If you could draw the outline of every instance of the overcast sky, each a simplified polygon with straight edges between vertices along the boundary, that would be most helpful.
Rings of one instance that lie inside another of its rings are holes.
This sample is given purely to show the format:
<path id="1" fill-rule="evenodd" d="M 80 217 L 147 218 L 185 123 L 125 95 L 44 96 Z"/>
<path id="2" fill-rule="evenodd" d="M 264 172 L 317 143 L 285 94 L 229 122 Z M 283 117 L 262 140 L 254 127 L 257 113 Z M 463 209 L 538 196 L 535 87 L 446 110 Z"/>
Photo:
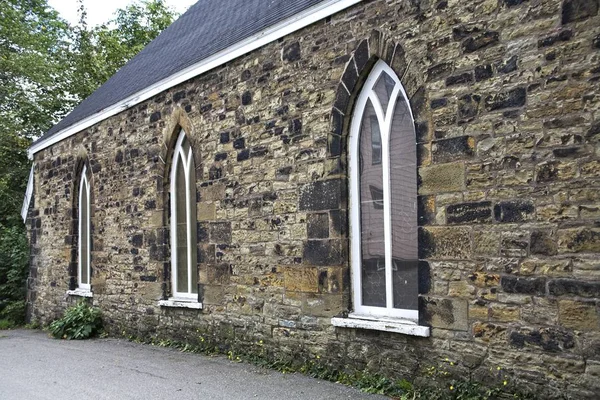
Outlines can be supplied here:
<path id="1" fill-rule="evenodd" d="M 136 0 L 83 0 L 87 11 L 88 26 L 94 26 L 106 22 L 113 17 L 113 13 L 119 8 L 123 8 L 128 4 L 136 2 Z M 48 0 L 48 4 L 60 13 L 61 16 L 72 24 L 76 24 L 78 20 L 77 12 L 78 6 L 77 0 Z M 165 0 L 167 4 L 181 14 L 191 5 L 198 0 Z"/>

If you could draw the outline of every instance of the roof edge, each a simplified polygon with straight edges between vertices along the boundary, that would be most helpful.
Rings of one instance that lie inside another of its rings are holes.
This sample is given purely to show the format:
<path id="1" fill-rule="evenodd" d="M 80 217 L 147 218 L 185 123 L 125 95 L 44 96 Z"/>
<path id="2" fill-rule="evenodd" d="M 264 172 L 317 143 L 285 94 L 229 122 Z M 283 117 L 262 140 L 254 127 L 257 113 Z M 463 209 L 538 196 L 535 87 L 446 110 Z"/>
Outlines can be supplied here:
<path id="1" fill-rule="evenodd" d="M 358 3 L 363 0 L 326 0 L 326 1 L 301 12 L 241 41 L 170 76 L 116 103 L 111 106 L 76 123 L 39 142 L 33 144 L 28 150 L 28 158 L 33 159 L 34 154 L 75 134 L 125 110 L 146 100 L 170 88 L 226 63 L 280 38 L 303 28 Z"/>

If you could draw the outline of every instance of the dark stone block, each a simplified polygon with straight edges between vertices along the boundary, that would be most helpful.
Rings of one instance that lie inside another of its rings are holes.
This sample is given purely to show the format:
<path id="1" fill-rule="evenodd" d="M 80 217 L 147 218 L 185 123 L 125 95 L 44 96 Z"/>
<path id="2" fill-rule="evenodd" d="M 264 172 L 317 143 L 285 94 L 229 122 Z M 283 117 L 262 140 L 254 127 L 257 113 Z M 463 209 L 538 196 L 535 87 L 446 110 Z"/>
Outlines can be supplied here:
<path id="1" fill-rule="evenodd" d="M 552 256 L 557 254 L 557 245 L 556 240 L 551 237 L 551 232 L 547 231 L 539 230 L 531 233 L 530 251 L 532 255 L 543 255 Z"/>
<path id="2" fill-rule="evenodd" d="M 342 191 L 346 189 L 342 184 L 342 179 L 331 179 L 333 180 L 319 181 L 310 183 L 303 186 L 300 190 L 299 209 L 302 211 L 306 211 L 310 210 L 314 211 L 336 209 L 341 209 L 343 197 Z"/>
<path id="3" fill-rule="evenodd" d="M 519 87 L 508 91 L 490 95 L 486 97 L 485 102 L 486 110 L 491 111 L 498 110 L 506 108 L 521 107 L 525 105 L 526 97 L 526 89 L 522 87 Z"/>
<path id="4" fill-rule="evenodd" d="M 544 183 L 554 181 L 558 178 L 558 170 L 556 162 L 549 162 L 547 163 L 538 165 L 537 170 L 536 178 L 536 182 L 540 183 Z"/>
<path id="5" fill-rule="evenodd" d="M 334 109 L 332 110 L 331 121 L 331 132 L 337 135 L 341 136 L 343 131 L 343 127 L 344 117 L 342 113 L 339 111 Z"/>
<path id="6" fill-rule="evenodd" d="M 447 222 L 449 224 L 482 223 L 491 222 L 492 218 L 491 201 L 482 201 L 484 202 L 470 203 L 464 203 L 451 205 L 446 208 Z"/>
<path id="7" fill-rule="evenodd" d="M 303 255 L 303 262 L 310 265 L 329 266 L 341 265 L 343 263 L 344 259 L 342 252 L 340 240 L 309 240 L 304 244 Z"/>
<path id="8" fill-rule="evenodd" d="M 460 25 L 453 28 L 453 39 L 458 41 L 470 36 L 470 35 L 474 34 L 479 33 L 481 32 L 481 28 L 479 26 L 475 25 Z"/>
<path id="9" fill-rule="evenodd" d="M 367 40 L 363 40 L 358 46 L 353 55 L 358 73 L 360 73 L 364 69 L 368 62 L 369 58 L 369 53 L 368 44 Z"/>
<path id="10" fill-rule="evenodd" d="M 239 152 L 238 151 L 237 157 L 237 161 L 241 161 L 248 160 L 250 157 L 250 150 L 246 149 Z"/>
<path id="11" fill-rule="evenodd" d="M 518 56 L 515 55 L 510 58 L 502 63 L 496 65 L 497 71 L 500 73 L 504 73 L 504 74 L 512 72 L 516 70 L 517 70 L 517 68 Z"/>
<path id="12" fill-rule="evenodd" d="M 591 127 L 588 131 L 585 136 L 585 138 L 589 140 L 597 138 L 599 135 L 600 137 L 600 120 L 593 125 Z"/>
<path id="13" fill-rule="evenodd" d="M 296 41 L 288 45 L 287 45 L 283 48 L 282 57 L 283 61 L 292 62 L 299 60 L 301 57 L 301 51 L 299 42 Z"/>
<path id="14" fill-rule="evenodd" d="M 141 277 L 140 275 L 140 280 L 144 282 L 155 282 L 157 281 L 157 277 L 155 276 L 146 275 L 142 275 Z"/>
<path id="15" fill-rule="evenodd" d="M 341 136 L 333 134 L 331 134 L 328 138 L 328 146 L 329 156 L 333 157 L 337 157 L 341 155 L 342 151 L 342 140 Z"/>
<path id="16" fill-rule="evenodd" d="M 141 234 L 136 234 L 138 235 L 133 235 L 131 238 L 131 243 L 134 247 L 138 247 L 138 248 L 143 246 L 143 235 Z"/>
<path id="17" fill-rule="evenodd" d="M 562 24 L 566 24 L 572 22 L 584 20 L 590 17 L 598 15 L 599 4 L 599 0 L 566 0 L 563 2 L 562 13 Z"/>
<path id="18" fill-rule="evenodd" d="M 289 121 L 288 128 L 290 135 L 294 136 L 302 134 L 302 120 L 300 119 L 293 119 Z"/>
<path id="19" fill-rule="evenodd" d="M 173 98 L 173 102 L 178 102 L 182 99 L 186 97 L 186 92 L 184 91 L 179 91 L 175 93 L 174 92 Z"/>
<path id="20" fill-rule="evenodd" d="M 233 148 L 236 149 L 244 149 L 245 147 L 245 138 L 238 138 L 233 141 Z"/>
<path id="21" fill-rule="evenodd" d="M 431 100 L 430 104 L 430 108 L 433 110 L 445 107 L 446 105 L 447 107 L 447 99 L 445 98 L 441 98 L 439 99 L 435 99 Z"/>
<path id="22" fill-rule="evenodd" d="M 212 108 L 212 104 L 210 103 L 205 104 L 201 105 L 200 110 L 201 113 L 204 113 L 211 110 Z"/>
<path id="23" fill-rule="evenodd" d="M 545 351 L 552 352 L 558 352 L 570 349 L 575 346 L 575 341 L 572 334 L 556 328 L 550 328 L 532 329 L 523 328 L 511 331 L 509 335 L 509 341 L 510 345 L 518 348 L 522 348 L 526 346 L 532 346 L 539 347 Z"/>
<path id="24" fill-rule="evenodd" d="M 231 244 L 231 222 L 216 222 L 214 223 L 210 223 L 210 242 L 217 244 Z"/>
<path id="25" fill-rule="evenodd" d="M 146 200 L 144 206 L 145 210 L 149 210 L 156 209 L 156 200 Z"/>
<path id="26" fill-rule="evenodd" d="M 593 39 L 593 47 L 596 48 L 600 49 L 600 34 Z"/>
<path id="27" fill-rule="evenodd" d="M 251 150 L 250 157 L 260 157 L 266 155 L 268 152 L 268 148 L 265 146 L 257 146 Z"/>
<path id="28" fill-rule="evenodd" d="M 546 278 L 526 278 L 511 276 L 503 276 L 500 283 L 503 291 L 507 293 L 524 294 L 536 296 L 544 296 L 546 291 Z"/>
<path id="29" fill-rule="evenodd" d="M 475 67 L 475 79 L 477 82 L 485 80 L 491 78 L 493 75 L 493 71 L 491 65 L 487 64 L 485 65 L 480 65 Z"/>
<path id="30" fill-rule="evenodd" d="M 553 153 L 555 157 L 560 158 L 572 157 L 576 157 L 580 155 L 584 149 L 581 147 L 567 147 L 569 148 L 565 148 L 553 149 Z"/>
<path id="31" fill-rule="evenodd" d="M 470 136 L 462 136 L 453 138 L 435 141 L 433 143 L 431 152 L 434 163 L 442 163 L 462 159 L 471 158 L 474 154 L 474 139 Z"/>
<path id="32" fill-rule="evenodd" d="M 242 105 L 248 105 L 252 103 L 252 95 L 250 91 L 246 91 L 242 94 L 241 98 L 241 101 Z"/>
<path id="33" fill-rule="evenodd" d="M 250 70 L 247 69 L 243 71 L 242 72 L 240 77 L 241 81 L 246 81 L 251 78 L 251 74 Z"/>
<path id="34" fill-rule="evenodd" d="M 530 220 L 533 216 L 535 209 L 533 202 L 528 200 L 515 200 L 511 201 L 500 202 L 494 206 L 494 216 L 496 221 L 504 223 L 524 222 Z"/>
<path id="35" fill-rule="evenodd" d="M 227 159 L 228 154 L 226 153 L 217 153 L 215 156 L 214 160 L 217 162 L 222 161 Z"/>
<path id="36" fill-rule="evenodd" d="M 329 217 L 327 213 L 319 213 L 317 214 L 309 214 L 307 217 L 307 233 L 309 239 L 329 238 Z"/>
<path id="37" fill-rule="evenodd" d="M 158 111 L 153 113 L 152 113 L 150 117 L 150 123 L 156 122 L 157 121 L 161 119 L 161 115 L 160 111 Z"/>
<path id="38" fill-rule="evenodd" d="M 429 196 L 417 196 L 418 221 L 419 226 L 431 224 L 435 222 L 435 196 L 431 195 Z"/>
<path id="39" fill-rule="evenodd" d="M 423 228 L 419 226 L 418 233 L 418 247 L 419 259 L 423 260 L 428 258 L 432 255 L 435 254 L 436 248 L 434 237 L 430 232 Z"/>
<path id="40" fill-rule="evenodd" d="M 426 102 L 425 90 L 424 87 L 420 87 L 414 94 L 410 99 L 410 104 L 413 114 L 416 119 L 421 119 L 425 106 Z"/>
<path id="41" fill-rule="evenodd" d="M 415 130 L 417 143 L 423 143 L 428 141 L 429 139 L 429 123 L 426 121 L 418 121 L 416 122 L 415 123 Z"/>
<path id="42" fill-rule="evenodd" d="M 554 45 L 555 43 L 567 41 L 571 39 L 573 34 L 572 30 L 568 29 L 560 32 L 560 33 L 548 36 L 544 38 L 538 40 L 538 48 L 545 47 Z"/>
<path id="43" fill-rule="evenodd" d="M 334 107 L 341 111 L 346 111 L 348 107 L 350 96 L 349 94 L 344 87 L 340 85 L 338 88 L 334 104 Z"/>
<path id="44" fill-rule="evenodd" d="M 550 295 L 555 296 L 564 296 L 562 295 L 575 296 L 589 298 L 600 298 L 600 282 L 595 282 L 581 281 L 569 279 L 556 279 L 549 282 L 548 287 Z"/>
<path id="45" fill-rule="evenodd" d="M 450 86 L 455 85 L 467 83 L 472 83 L 474 79 L 473 74 L 472 72 L 466 72 L 461 74 L 450 76 L 446 79 L 445 84 L 446 82 L 446 86 Z"/>
<path id="46" fill-rule="evenodd" d="M 437 64 L 427 69 L 427 80 L 428 82 L 436 80 L 436 79 L 450 75 L 453 69 L 453 64 L 448 62 L 449 63 L 443 63 Z"/>
<path id="47" fill-rule="evenodd" d="M 115 158 L 115 162 L 117 163 L 121 163 L 123 160 L 123 152 L 120 150 L 118 150 L 116 155 Z"/>
<path id="48" fill-rule="evenodd" d="M 467 94 L 468 95 L 461 96 L 458 100 L 458 115 L 461 120 L 470 120 L 477 116 L 479 109 L 479 105 L 481 101 L 481 96 L 477 95 Z"/>
<path id="49" fill-rule="evenodd" d="M 342 210 L 331 210 L 329 214 L 330 215 L 331 225 L 333 232 L 336 232 L 339 236 L 343 237 L 347 237 L 348 227 L 348 223 L 347 212 Z"/>
<path id="50" fill-rule="evenodd" d="M 470 53 L 491 46 L 499 42 L 499 32 L 489 31 L 481 34 L 475 37 L 468 38 L 462 43 L 462 47 L 465 53 Z"/>
<path id="51" fill-rule="evenodd" d="M 418 293 L 423 295 L 428 294 L 431 289 L 431 269 L 429 263 L 425 261 L 419 261 L 418 268 Z"/>
<path id="52" fill-rule="evenodd" d="M 210 167 L 209 172 L 209 179 L 212 180 L 220 179 L 222 177 L 223 173 L 222 168 L 214 165 Z"/>
<path id="53" fill-rule="evenodd" d="M 358 78 L 358 74 L 355 67 L 354 63 L 348 63 L 348 64 L 344 73 L 342 77 L 342 81 L 348 90 L 348 91 L 352 93 L 357 82 Z"/>

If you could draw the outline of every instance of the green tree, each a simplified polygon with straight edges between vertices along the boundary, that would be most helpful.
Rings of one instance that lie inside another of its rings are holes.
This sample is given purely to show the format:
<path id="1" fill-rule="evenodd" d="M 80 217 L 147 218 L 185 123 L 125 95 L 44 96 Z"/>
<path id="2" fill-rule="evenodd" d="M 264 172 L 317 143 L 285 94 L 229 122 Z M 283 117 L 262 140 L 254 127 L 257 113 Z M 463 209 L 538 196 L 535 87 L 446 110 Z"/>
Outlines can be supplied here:
<path id="1" fill-rule="evenodd" d="M 178 15 L 166 5 L 163 0 L 146 0 L 129 5 L 125 8 L 117 10 L 115 18 L 94 28 L 88 28 L 86 20 L 86 12 L 80 0 L 80 23 L 74 28 L 75 44 L 75 50 L 73 55 L 74 65 L 74 73 L 72 91 L 80 100 L 88 96 L 98 87 L 107 80 L 130 59 L 134 56 L 173 22 Z"/>
<path id="2" fill-rule="evenodd" d="M 80 23 L 73 28 L 47 5 L 47 0 L 1 0 L 0 5 L 0 319 L 14 323 L 22 322 L 24 308 L 25 282 L 28 268 L 28 249 L 24 226 L 20 216 L 20 212 L 31 164 L 27 158 L 26 151 L 32 140 L 42 134 L 105 81 L 172 22 L 176 16 L 161 0 L 142 1 L 117 11 L 115 19 L 92 29 L 87 28 L 85 10 L 80 2 Z"/>

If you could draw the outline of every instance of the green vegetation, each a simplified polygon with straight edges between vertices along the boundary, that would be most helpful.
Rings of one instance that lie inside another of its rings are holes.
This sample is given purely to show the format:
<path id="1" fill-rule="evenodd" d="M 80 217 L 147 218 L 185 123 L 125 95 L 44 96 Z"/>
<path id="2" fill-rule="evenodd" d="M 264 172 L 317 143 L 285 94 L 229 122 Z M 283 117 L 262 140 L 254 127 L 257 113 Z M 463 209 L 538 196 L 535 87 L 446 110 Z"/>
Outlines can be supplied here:
<path id="1" fill-rule="evenodd" d="M 175 348 L 181 351 L 210 355 L 224 355 L 233 362 L 245 362 L 279 371 L 284 374 L 291 373 L 300 373 L 313 377 L 355 387 L 366 393 L 379 394 L 402 400 L 458 400 L 535 399 L 535 395 L 522 391 L 510 382 L 509 375 L 499 367 L 491 368 L 485 385 L 469 374 L 463 377 L 454 362 L 447 360 L 434 367 L 429 367 L 422 371 L 423 384 L 417 384 L 404 379 L 394 379 L 365 370 L 341 368 L 330 363 L 317 356 L 282 358 L 270 353 L 262 340 L 248 345 L 234 345 L 235 341 L 227 334 L 227 329 L 217 334 L 204 334 L 198 330 L 196 337 L 190 338 L 184 342 L 156 337 L 142 338 L 122 332 L 128 340 L 163 347 Z M 217 337 L 227 339 L 217 341 Z"/>
<path id="2" fill-rule="evenodd" d="M 25 300 L 29 253 L 26 232 L 20 213 L 31 165 L 26 151 L 32 141 L 46 131 L 113 74 L 176 18 L 176 14 L 166 6 L 163 0 L 150 0 L 138 2 L 117 11 L 114 19 L 98 27 L 87 28 L 85 9 L 80 5 L 80 23 L 76 26 L 70 26 L 47 4 L 47 0 L 0 0 L 0 322 L 0 326 L 6 327 L 23 324 L 25 316 Z"/>
<path id="3" fill-rule="evenodd" d="M 80 301 L 78 304 L 67 309 L 63 317 L 53 322 L 49 325 L 49 330 L 53 337 L 61 339 L 73 340 L 79 340 L 97 336 L 103 332 L 103 326 L 100 309 L 90 306 L 84 301 Z"/>

